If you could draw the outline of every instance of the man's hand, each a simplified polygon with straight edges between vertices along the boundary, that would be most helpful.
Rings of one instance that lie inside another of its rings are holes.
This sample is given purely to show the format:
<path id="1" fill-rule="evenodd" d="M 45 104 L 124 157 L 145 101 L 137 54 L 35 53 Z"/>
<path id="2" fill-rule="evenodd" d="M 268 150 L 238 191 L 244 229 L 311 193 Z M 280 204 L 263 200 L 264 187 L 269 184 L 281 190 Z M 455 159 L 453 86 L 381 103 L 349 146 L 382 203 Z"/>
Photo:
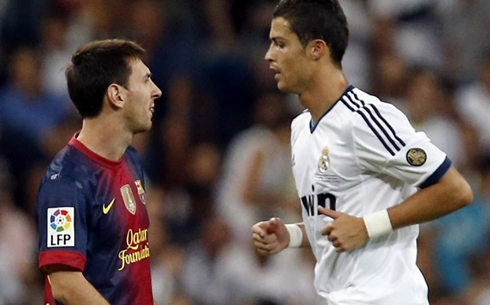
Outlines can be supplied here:
<path id="1" fill-rule="evenodd" d="M 352 250 L 361 246 L 369 240 L 369 237 L 364 222 L 362 218 L 352 216 L 347 214 L 332 210 L 319 206 L 318 211 L 324 215 L 333 218 L 333 221 L 322 229 L 321 234 L 327 236 L 329 240 L 335 248 L 337 252 L 342 252 Z"/>
<path id="2" fill-rule="evenodd" d="M 290 237 L 285 225 L 280 218 L 275 217 L 267 221 L 263 221 L 256 224 L 252 226 L 253 238 L 256 249 L 259 254 L 267 256 L 276 254 L 284 249 L 288 246 L 290 241 Z"/>

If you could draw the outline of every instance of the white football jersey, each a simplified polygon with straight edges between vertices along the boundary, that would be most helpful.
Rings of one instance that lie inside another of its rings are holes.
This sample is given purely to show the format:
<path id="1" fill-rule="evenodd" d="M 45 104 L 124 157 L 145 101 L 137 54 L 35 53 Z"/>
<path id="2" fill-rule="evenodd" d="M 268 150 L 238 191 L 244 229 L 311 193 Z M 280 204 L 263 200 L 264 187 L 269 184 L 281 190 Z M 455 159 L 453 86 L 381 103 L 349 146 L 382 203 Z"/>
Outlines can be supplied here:
<path id="1" fill-rule="evenodd" d="M 318 213 L 318 205 L 359 217 L 399 204 L 422 187 L 428 186 L 438 181 L 452 165 L 445 153 L 432 144 L 423 132 L 416 132 L 404 114 L 395 107 L 350 85 L 339 100 L 313 126 L 310 113 L 305 111 L 292 121 L 292 152 L 293 172 L 302 207 L 302 214 L 310 244 L 317 261 L 315 269 L 315 287 L 319 294 L 327 299 L 329 305 L 345 304 L 352 305 L 370 304 L 381 305 L 410 305 L 429 304 L 427 298 L 428 288 L 420 271 L 416 265 L 418 225 L 398 229 L 387 235 L 369 240 L 363 247 L 339 254 L 321 231 L 332 219 Z"/>

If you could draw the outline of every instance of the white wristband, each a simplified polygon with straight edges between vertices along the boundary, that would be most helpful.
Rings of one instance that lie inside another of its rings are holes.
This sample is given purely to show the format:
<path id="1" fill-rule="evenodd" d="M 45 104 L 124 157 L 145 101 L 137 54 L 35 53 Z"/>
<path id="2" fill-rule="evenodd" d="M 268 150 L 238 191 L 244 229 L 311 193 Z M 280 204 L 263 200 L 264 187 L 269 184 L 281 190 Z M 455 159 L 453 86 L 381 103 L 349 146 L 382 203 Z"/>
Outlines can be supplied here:
<path id="1" fill-rule="evenodd" d="M 363 218 L 368 234 L 371 239 L 390 233 L 393 229 L 391 223 L 387 210 L 386 209 L 368 215 Z"/>
<path id="2" fill-rule="evenodd" d="M 289 243 L 288 248 L 298 248 L 301 246 L 303 238 L 303 233 L 300 227 L 296 224 L 286 224 L 285 226 L 289 233 L 290 238 L 290 242 Z"/>

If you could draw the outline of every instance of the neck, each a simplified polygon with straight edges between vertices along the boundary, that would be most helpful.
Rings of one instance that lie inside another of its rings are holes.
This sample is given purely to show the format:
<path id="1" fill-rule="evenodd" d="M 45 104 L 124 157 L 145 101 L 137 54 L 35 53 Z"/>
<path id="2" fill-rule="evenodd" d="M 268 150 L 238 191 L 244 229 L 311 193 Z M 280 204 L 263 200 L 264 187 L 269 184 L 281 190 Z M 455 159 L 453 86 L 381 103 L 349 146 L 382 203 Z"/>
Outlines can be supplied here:
<path id="1" fill-rule="evenodd" d="M 120 123 L 121 122 L 111 122 L 106 118 L 103 119 L 99 118 L 93 119 L 84 119 L 82 129 L 77 139 L 88 148 L 95 153 L 109 160 L 117 161 L 121 158 L 128 147 L 132 143 L 133 135 L 124 130 Z"/>
<path id="2" fill-rule="evenodd" d="M 342 70 L 330 66 L 329 68 L 318 71 L 311 79 L 311 85 L 308 89 L 299 94 L 301 104 L 309 110 L 314 121 L 317 122 L 322 115 L 337 101 L 349 84 Z"/>

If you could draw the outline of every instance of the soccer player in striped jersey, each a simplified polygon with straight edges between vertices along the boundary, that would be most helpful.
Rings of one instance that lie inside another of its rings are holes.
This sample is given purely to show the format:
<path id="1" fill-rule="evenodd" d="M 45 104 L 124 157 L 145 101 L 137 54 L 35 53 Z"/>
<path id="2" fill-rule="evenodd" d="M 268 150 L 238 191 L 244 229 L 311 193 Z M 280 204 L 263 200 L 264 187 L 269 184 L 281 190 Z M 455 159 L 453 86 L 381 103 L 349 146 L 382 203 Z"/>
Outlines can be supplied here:
<path id="1" fill-rule="evenodd" d="M 37 216 L 39 239 L 39 267 L 46 276 L 44 304 L 88 304 L 153 305 L 150 269 L 150 254 L 148 236 L 149 219 L 145 205 L 144 177 L 139 155 L 131 145 L 134 134 L 150 130 L 155 101 L 161 94 L 160 89 L 153 83 L 149 69 L 142 61 L 145 51 L 137 44 L 124 40 L 105 40 L 91 42 L 77 50 L 66 72 L 69 93 L 83 120 L 83 127 L 57 155 L 50 165 L 41 183 L 37 201 Z"/>
<path id="2" fill-rule="evenodd" d="M 445 153 L 432 144 L 423 132 L 416 132 L 405 115 L 393 106 L 349 84 L 342 70 L 341 61 L 347 46 L 348 31 L 346 18 L 337 0 L 281 0 L 274 10 L 270 33 L 271 44 L 265 58 L 275 72 L 278 89 L 297 95 L 306 110 L 292 121 L 292 166 L 297 190 L 302 207 L 303 223 L 285 224 L 278 218 L 259 222 L 252 227 L 253 237 L 257 251 L 264 255 L 273 255 L 289 247 L 311 247 L 317 261 L 314 284 L 317 291 L 329 305 L 428 305 L 428 290 L 426 282 L 416 264 L 418 224 L 435 219 L 472 203 L 473 195 L 468 183 L 452 165 Z"/>

